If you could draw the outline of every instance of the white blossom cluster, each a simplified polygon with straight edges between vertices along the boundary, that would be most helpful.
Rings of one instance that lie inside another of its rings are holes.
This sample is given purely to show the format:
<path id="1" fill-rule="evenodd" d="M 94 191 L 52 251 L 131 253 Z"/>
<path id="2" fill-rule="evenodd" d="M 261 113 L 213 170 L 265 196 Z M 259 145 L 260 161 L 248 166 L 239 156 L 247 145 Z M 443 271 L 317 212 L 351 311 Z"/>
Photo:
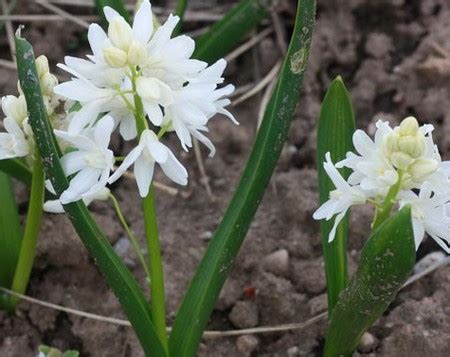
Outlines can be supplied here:
<path id="1" fill-rule="evenodd" d="M 43 56 L 38 58 L 37 63 L 42 89 L 57 139 L 65 153 L 61 159 L 64 171 L 71 180 L 68 188 L 57 201 L 46 202 L 46 211 L 62 211 L 62 205 L 82 199 L 87 203 L 107 196 L 107 185 L 117 181 L 132 164 L 141 197 L 147 196 L 153 177 L 155 164 L 158 164 L 168 178 L 180 185 L 187 185 L 187 171 L 170 150 L 161 140 L 166 133 L 175 132 L 183 149 L 187 151 L 192 146 L 194 137 L 207 146 L 212 157 L 215 152 L 214 144 L 206 137 L 208 121 L 217 113 L 224 114 L 237 124 L 232 114 L 224 108 L 230 104 L 228 97 L 234 90 L 233 85 L 219 86 L 225 81 L 222 76 L 227 63 L 222 59 L 210 66 L 204 62 L 191 58 L 195 47 L 194 41 L 186 35 L 171 37 L 180 18 L 171 14 L 164 24 L 159 27 L 155 24 L 150 2 L 144 0 L 135 15 L 132 27 L 113 8 L 105 7 L 104 14 L 109 24 L 107 34 L 98 24 L 91 24 L 88 31 L 88 40 L 93 54 L 84 59 L 68 56 L 59 67 L 72 75 L 71 81 L 58 84 L 55 77 L 49 74 L 48 63 Z M 2 106 L 6 116 L 4 123 L 7 133 L 0 133 L 0 159 L 30 156 L 33 150 L 32 133 L 27 124 L 27 113 L 25 100 L 22 94 L 18 98 L 10 96 L 3 98 Z M 118 168 L 114 171 L 116 159 L 114 153 L 109 147 L 111 135 L 117 129 L 124 141 L 135 140 L 137 145 L 130 151 Z M 63 114 L 52 115 L 62 99 L 64 108 L 58 107 Z"/>
<path id="2" fill-rule="evenodd" d="M 373 141 L 363 130 L 357 130 L 353 136 L 353 143 L 357 154 L 348 151 L 345 159 L 335 164 L 331 160 L 330 152 L 326 154 L 324 169 L 332 181 L 336 189 L 330 193 L 329 199 L 314 213 L 313 218 L 317 220 L 334 218 L 334 224 L 329 236 L 329 242 L 334 239 L 337 226 L 351 206 L 369 203 L 375 205 L 377 213 L 386 204 L 386 200 L 395 200 L 398 209 L 406 205 L 411 205 L 413 227 L 416 249 L 418 248 L 424 237 L 425 232 L 433 238 L 446 252 L 450 254 L 450 161 L 442 161 L 437 146 L 433 143 L 432 133 L 435 127 L 427 124 L 420 127 L 415 117 L 407 117 L 394 129 L 386 122 L 378 121 L 376 125 L 377 129 Z M 352 171 L 347 181 L 343 178 L 337 168 L 349 167 Z"/>

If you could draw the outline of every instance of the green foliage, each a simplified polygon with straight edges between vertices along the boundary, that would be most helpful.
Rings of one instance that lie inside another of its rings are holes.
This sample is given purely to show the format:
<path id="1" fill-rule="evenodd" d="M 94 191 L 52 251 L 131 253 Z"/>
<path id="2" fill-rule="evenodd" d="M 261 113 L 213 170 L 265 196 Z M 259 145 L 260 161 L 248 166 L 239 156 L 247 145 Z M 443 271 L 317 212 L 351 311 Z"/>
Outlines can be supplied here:
<path id="1" fill-rule="evenodd" d="M 63 353 L 58 349 L 51 347 L 43 345 L 39 347 L 38 352 L 43 353 L 45 357 L 79 357 L 80 353 L 77 351 L 72 350 L 68 350 Z"/>
<path id="2" fill-rule="evenodd" d="M 12 185 L 11 180 L 8 175 L 0 172 L 0 257 L 0 286 L 9 288 L 11 285 L 20 249 L 22 236 L 19 216 Z M 6 296 L 0 295 L 0 307 L 5 307 Z"/>
<path id="3" fill-rule="evenodd" d="M 197 40 L 196 47 L 193 57 L 198 58 L 211 64 L 226 55 L 243 38 L 245 34 L 258 25 L 263 18 L 267 16 L 268 12 L 268 8 L 264 5 L 264 1 L 260 0 L 243 0 L 226 14 L 223 19 L 217 22 L 203 35 Z"/>
<path id="4" fill-rule="evenodd" d="M 12 177 L 13 177 L 27 185 L 31 185 L 32 175 L 31 171 L 21 160 L 17 159 L 5 159 L 0 161 L 0 171 L 5 173 Z"/>
<path id="5" fill-rule="evenodd" d="M 410 274 L 414 264 L 416 255 L 411 217 L 410 207 L 406 206 L 395 215 L 384 222 L 372 234 L 364 246 L 361 255 L 361 260 L 357 271 L 351 280 L 349 285 L 341 294 L 337 304 L 332 312 L 330 324 L 326 339 L 325 356 L 350 356 L 357 346 L 362 335 L 386 310 Z"/>
<path id="6" fill-rule="evenodd" d="M 319 182 L 320 204 L 328 200 L 330 191 L 336 189 L 324 169 L 323 164 L 326 152 L 330 152 L 332 160 L 335 163 L 345 158 L 347 152 L 353 150 L 352 137 L 355 130 L 355 121 L 350 97 L 341 78 L 337 77 L 330 85 L 322 104 L 318 126 L 317 143 L 317 165 Z M 329 312 L 331 312 L 337 301 L 340 292 L 345 288 L 348 278 L 347 265 L 348 214 L 337 229 L 335 238 L 333 242 L 328 242 L 328 237 L 335 220 L 321 220 L 321 226 L 327 287 Z M 341 169 L 344 178 L 348 177 L 349 169 Z"/>
<path id="7" fill-rule="evenodd" d="M 148 304 L 133 276 L 116 254 L 105 236 L 93 219 L 82 201 L 78 201 L 64 206 L 66 212 L 79 236 L 115 294 L 118 298 L 136 333 L 147 356 L 165 356 L 164 350 L 155 332 Z M 51 180 L 56 193 L 60 195 L 68 186 L 68 181 L 61 166 L 59 159 L 59 148 L 54 138 L 51 126 L 48 119 L 39 84 L 34 55 L 31 45 L 24 39 L 19 36 L 16 39 L 17 63 L 20 83 L 26 98 L 30 121 L 37 147 L 43 159 L 45 171 Z"/>
<path id="8" fill-rule="evenodd" d="M 194 277 L 178 312 L 169 342 L 170 351 L 172 356 L 194 356 L 200 340 L 221 289 L 229 272 L 233 262 L 242 244 L 251 222 L 261 201 L 282 149 L 288 133 L 293 113 L 297 103 L 307 62 L 312 33 L 315 19 L 315 0 L 300 0 L 298 4 L 296 23 L 287 55 L 276 87 L 269 103 L 252 151 L 237 189 L 220 225 L 217 230 Z"/>
<path id="9" fill-rule="evenodd" d="M 174 28 L 173 36 L 176 36 L 181 32 L 182 28 L 182 24 L 184 15 L 188 4 L 188 0 L 178 0 L 176 9 L 175 14 L 180 17 L 180 21 L 177 25 L 175 29 Z"/>
<path id="10" fill-rule="evenodd" d="M 105 17 L 103 11 L 104 6 L 108 6 L 112 8 L 118 12 L 127 22 L 130 22 L 130 15 L 126 9 L 123 0 L 95 0 L 96 7 L 98 15 L 101 16 L 103 26 L 106 28 L 107 26 L 107 21 Z"/>

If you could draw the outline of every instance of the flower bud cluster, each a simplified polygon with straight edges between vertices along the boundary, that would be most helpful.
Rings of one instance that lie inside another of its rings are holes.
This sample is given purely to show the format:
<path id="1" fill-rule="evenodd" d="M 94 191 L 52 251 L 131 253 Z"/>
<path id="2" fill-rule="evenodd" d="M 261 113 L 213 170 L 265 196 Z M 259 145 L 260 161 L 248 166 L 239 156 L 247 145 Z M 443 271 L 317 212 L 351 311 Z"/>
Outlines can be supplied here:
<path id="1" fill-rule="evenodd" d="M 378 121 L 374 142 L 360 129 L 353 134 L 353 143 L 358 155 L 348 152 L 347 158 L 333 165 L 329 152 L 323 166 L 336 187 L 330 194 L 329 199 L 313 214 L 315 219 L 330 219 L 334 217 L 334 225 L 329 237 L 330 240 L 334 239 L 336 228 L 351 206 L 369 202 L 375 204 L 377 210 L 391 206 L 393 199 L 399 207 L 411 205 L 416 247 L 420 245 L 426 231 L 443 249 L 450 253 L 450 162 L 442 162 L 439 152 L 432 138 L 433 125 L 420 125 L 415 117 L 406 117 L 399 126 L 393 128 L 386 122 Z M 344 167 L 349 168 L 353 171 L 346 181 L 337 169 Z"/>
<path id="2" fill-rule="evenodd" d="M 427 148 L 425 135 L 419 127 L 417 119 L 413 117 L 408 117 L 401 122 L 400 126 L 395 128 L 392 133 L 386 136 L 384 143 L 384 149 L 388 158 L 389 158 L 395 168 L 405 171 L 410 175 L 412 180 L 417 181 L 429 176 L 439 168 L 439 163 L 437 159 L 427 157 Z"/>
<path id="3" fill-rule="evenodd" d="M 106 63 L 113 68 L 121 68 L 127 66 L 127 65 L 134 66 L 142 65 L 147 60 L 148 54 L 145 44 L 134 38 L 132 29 L 128 23 L 121 17 L 117 15 L 110 23 L 108 29 L 108 35 L 111 45 L 104 48 L 103 53 Z"/>
<path id="4" fill-rule="evenodd" d="M 25 97 L 19 83 L 18 84 L 19 95 L 17 97 L 13 95 L 8 95 L 3 97 L 1 102 L 2 110 L 5 116 L 4 125 L 7 133 L 0 133 L 3 140 L 0 140 L 0 160 L 8 158 L 21 157 L 30 157 L 33 153 L 34 142 L 31 128 L 28 122 L 28 111 Z M 44 104 L 46 105 L 47 112 L 52 123 L 60 122 L 59 118 L 61 114 L 56 114 L 56 109 L 60 104 L 60 98 L 54 94 L 54 89 L 58 82 L 56 77 L 50 73 L 48 59 L 42 55 L 36 59 L 36 67 L 41 90 L 43 95 Z M 65 116 L 65 113 L 61 116 Z"/>

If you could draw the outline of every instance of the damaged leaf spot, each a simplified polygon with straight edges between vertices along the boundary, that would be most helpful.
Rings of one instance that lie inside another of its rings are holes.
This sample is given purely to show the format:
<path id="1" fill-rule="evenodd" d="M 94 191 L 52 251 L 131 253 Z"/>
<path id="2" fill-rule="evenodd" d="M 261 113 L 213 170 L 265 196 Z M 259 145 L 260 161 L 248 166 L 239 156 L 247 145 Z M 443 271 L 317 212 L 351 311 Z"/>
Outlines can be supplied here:
<path id="1" fill-rule="evenodd" d="M 291 56 L 290 67 L 291 72 L 295 74 L 299 74 L 303 72 L 305 70 L 307 62 L 308 56 L 308 50 L 305 48 L 301 48 Z"/>

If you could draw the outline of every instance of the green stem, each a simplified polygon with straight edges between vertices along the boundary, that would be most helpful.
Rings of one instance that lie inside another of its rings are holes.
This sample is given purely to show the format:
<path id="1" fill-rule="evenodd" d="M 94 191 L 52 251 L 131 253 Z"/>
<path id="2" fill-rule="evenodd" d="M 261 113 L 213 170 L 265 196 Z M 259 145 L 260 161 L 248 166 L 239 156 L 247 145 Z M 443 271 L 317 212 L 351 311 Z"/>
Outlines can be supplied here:
<path id="1" fill-rule="evenodd" d="M 177 25 L 175 29 L 174 28 L 173 36 L 176 36 L 180 34 L 182 27 L 183 18 L 187 7 L 187 0 L 178 0 L 175 14 L 180 17 L 180 21 Z"/>
<path id="2" fill-rule="evenodd" d="M 128 225 L 124 216 L 123 212 L 120 207 L 120 205 L 116 197 L 111 193 L 110 198 L 113 203 L 117 216 L 128 236 L 131 242 L 141 264 L 144 270 L 149 282 L 150 280 L 150 276 L 145 259 L 143 255 L 137 239 Z"/>
<path id="3" fill-rule="evenodd" d="M 143 198 L 144 218 L 145 223 L 146 239 L 149 257 L 149 266 L 151 290 L 151 309 L 156 332 L 167 353 L 168 353 L 168 342 L 166 324 L 166 309 L 165 300 L 164 277 L 161 254 L 155 204 L 155 196 L 153 186 L 152 186 L 148 195 Z M 148 129 L 148 124 L 146 120 L 142 99 L 135 93 L 134 99 L 136 111 L 135 117 L 138 133 L 140 136 L 144 130 Z M 133 90 L 136 92 L 136 70 L 132 68 L 132 82 Z"/>
<path id="4" fill-rule="evenodd" d="M 372 225 L 372 229 L 373 231 L 381 225 L 390 215 L 392 208 L 396 202 L 397 195 L 400 190 L 402 182 L 403 172 L 399 170 L 398 173 L 398 179 L 396 183 L 392 186 L 390 188 L 387 195 L 383 205 L 381 208 L 377 208 L 374 221 Z"/>
<path id="5" fill-rule="evenodd" d="M 36 150 L 33 168 L 31 191 L 27 217 L 25 230 L 22 242 L 18 261 L 12 284 L 11 290 L 21 294 L 25 293 L 29 280 L 36 252 L 36 246 L 43 213 L 43 205 L 45 189 L 44 182 L 44 173 L 42 160 L 39 154 Z M 11 297 L 11 304 L 13 309 L 20 299 L 15 297 Z"/>

